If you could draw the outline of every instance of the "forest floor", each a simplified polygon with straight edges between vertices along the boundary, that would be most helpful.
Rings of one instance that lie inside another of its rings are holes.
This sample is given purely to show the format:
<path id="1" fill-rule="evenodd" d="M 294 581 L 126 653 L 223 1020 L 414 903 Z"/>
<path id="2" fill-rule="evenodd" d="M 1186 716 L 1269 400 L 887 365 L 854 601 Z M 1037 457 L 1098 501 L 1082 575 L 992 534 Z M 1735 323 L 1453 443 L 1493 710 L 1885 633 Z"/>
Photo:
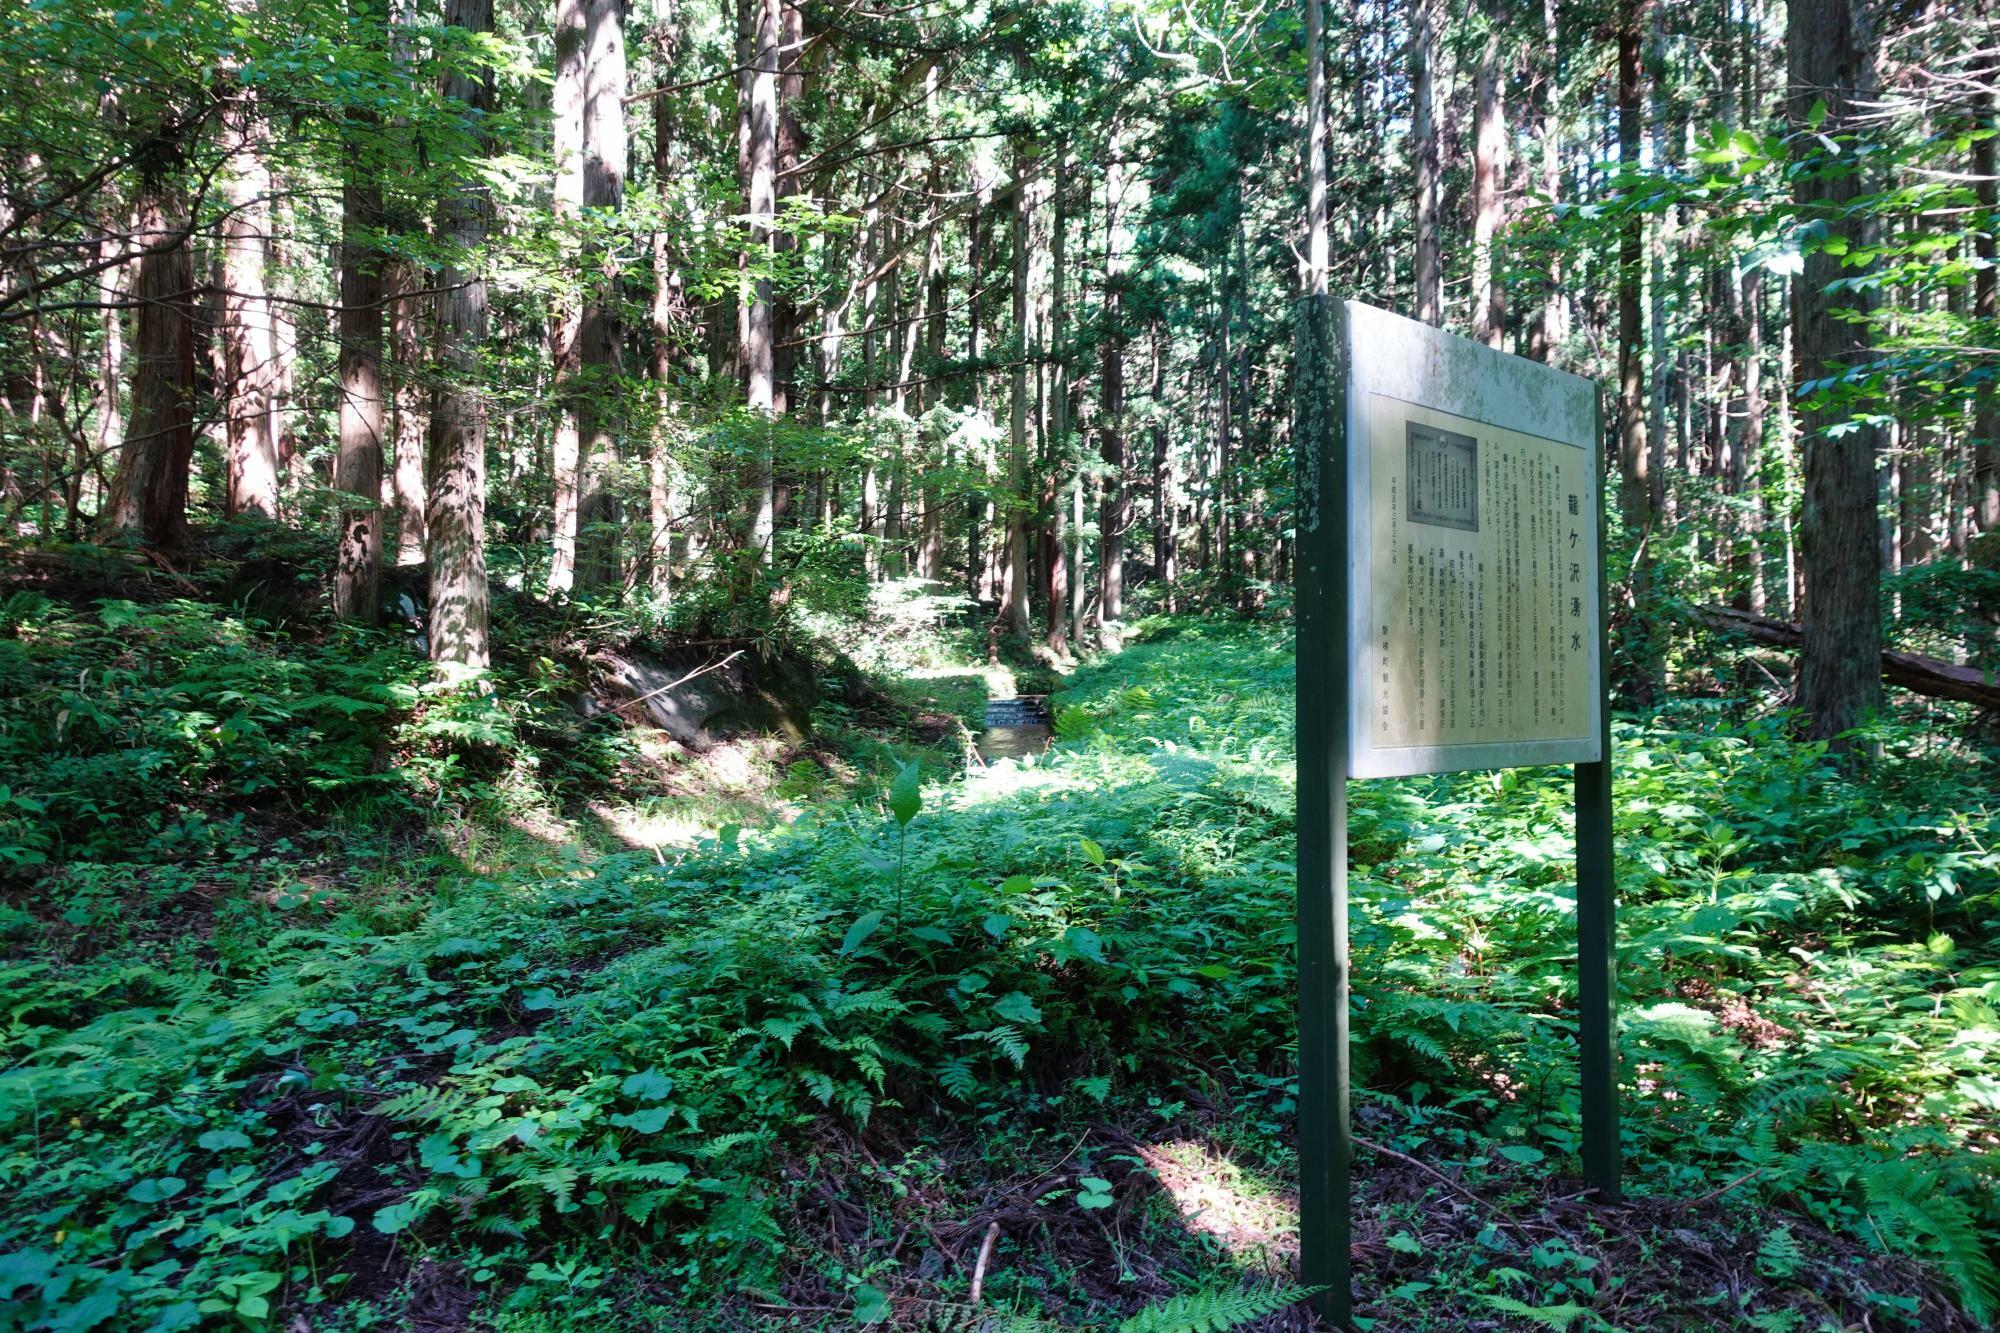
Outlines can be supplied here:
<path id="1" fill-rule="evenodd" d="M 404 643 L 263 631 L 198 600 L 13 596 L 0 646 L 8 699 L 0 852 L 17 866 L 0 918 L 7 1009 L 0 1112 L 0 1328 L 635 1329 L 1316 1326 L 1295 1288 L 1290 653 L 1283 627 L 1150 621 L 1127 648 L 1067 673 L 984 663 L 982 628 L 950 600 L 899 590 L 862 625 L 813 627 L 870 678 L 861 705 L 828 697 L 809 745 L 743 740 L 696 760 L 654 734 L 573 721 L 544 665 L 513 663 L 483 706 L 430 699 Z M 1627 1203 L 1600 1206 L 1577 1179 L 1572 894 L 1564 773 L 1528 770 L 1357 786 L 1355 808 L 1356 1309 L 1376 1329 L 1977 1329 L 1996 1301 L 1993 1052 L 2000 1039 L 1993 772 L 1970 749 L 1892 735 L 1867 781 L 1846 777 L 1770 721 L 1697 702 L 1619 727 Z M 984 764 L 975 745 L 989 698 L 1051 693 L 1054 748 Z"/>

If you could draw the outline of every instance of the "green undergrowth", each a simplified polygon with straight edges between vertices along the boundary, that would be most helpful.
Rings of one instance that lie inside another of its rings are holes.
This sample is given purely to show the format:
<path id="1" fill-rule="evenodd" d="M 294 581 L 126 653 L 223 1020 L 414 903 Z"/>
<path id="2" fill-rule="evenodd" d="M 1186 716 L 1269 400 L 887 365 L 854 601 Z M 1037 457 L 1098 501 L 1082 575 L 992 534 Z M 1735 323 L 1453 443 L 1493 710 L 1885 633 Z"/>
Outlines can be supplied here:
<path id="1" fill-rule="evenodd" d="M 16 885 L 7 931 L 0 1157 L 0 1328 L 402 1327 L 418 1301 L 508 1330 L 875 1323 L 975 1328 L 986 1313 L 1096 1327 L 1129 1316 L 1175 1326 L 1161 1291 L 1241 1312 L 1278 1299 L 1240 1252 L 1197 1239 L 1151 1196 L 1144 1263 L 1122 1223 L 1156 1161 L 1103 1126 L 1168 1136 L 1199 1120 L 1284 1211 L 1293 1101 L 1291 653 L 1279 633 L 1180 621 L 1079 673 L 1056 702 L 1057 751 L 956 781 L 950 752 L 880 738 L 873 784 L 823 793 L 791 825 L 723 829 L 688 849 L 595 854 L 538 837 L 482 834 L 478 856 L 421 819 L 492 826 L 525 776 L 479 728 L 533 726 L 531 704 L 503 692 L 488 714 L 427 711 L 421 685 L 351 644 L 285 648 L 180 624 L 187 607 L 16 616 L 0 661 L 18 672 L 4 740 L 43 773 L 77 755 L 123 783 L 92 813 L 84 783 L 10 788 Z M 1716 724 L 1698 733 L 1618 727 L 1626 1148 L 1636 1193 L 1798 1219 L 1870 1251 L 1920 1256 L 1977 1312 L 1994 1310 L 1993 1047 L 2000 1042 L 1999 885 L 1986 769 L 1896 743 L 1863 785 L 1769 726 Z M 1573 900 L 1565 773 L 1525 771 L 1356 785 L 1355 1058 L 1363 1129 L 1481 1191 L 1575 1170 Z M 1460 1306 L 1525 1327 L 1570 1325 L 1608 1292 L 1583 1259 L 1534 1260 L 1497 1239 L 1462 1264 Z M 967 1305 L 971 1241 L 954 1264 L 936 1231 L 987 1213 L 999 1180 L 1015 1180 L 1044 1233 L 1104 1243 L 1123 1296 L 1010 1232 L 978 1313 Z M 83 684 L 88 720 L 29 668 L 56 632 L 115 664 L 146 634 L 202 647 L 197 710 L 159 668 Z M 1816 1329 L 1767 1292 L 1722 1294 L 1653 1309 L 1658 1322 Z M 939 629 L 931 670 L 901 686 L 962 717 L 981 699 Z M 573 737 L 533 753 L 537 796 L 592 779 Z M 1371 1296 L 1371 1316 L 1409 1327 L 1437 1298 L 1405 1287 Z M 377 828 L 386 789 L 429 835 L 398 844 Z M 254 780 L 293 797 L 246 812 Z M 920 1202 L 901 1236 L 875 1219 Z"/>

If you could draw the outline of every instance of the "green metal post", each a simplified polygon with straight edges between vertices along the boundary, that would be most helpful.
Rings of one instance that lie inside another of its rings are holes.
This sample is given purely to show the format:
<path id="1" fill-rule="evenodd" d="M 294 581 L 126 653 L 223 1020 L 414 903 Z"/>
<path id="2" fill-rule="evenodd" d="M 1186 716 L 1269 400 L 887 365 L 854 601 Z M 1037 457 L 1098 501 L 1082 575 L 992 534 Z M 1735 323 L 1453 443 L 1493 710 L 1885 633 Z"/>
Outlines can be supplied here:
<path id="1" fill-rule="evenodd" d="M 1599 608 L 1598 679 L 1601 761 L 1575 765 L 1580 1074 L 1583 1172 L 1603 1203 L 1617 1203 L 1621 1197 L 1621 1160 L 1617 1080 L 1618 1066 L 1616 1003 L 1616 927 L 1612 808 L 1613 755 L 1610 731 L 1608 620 L 1604 573 L 1604 450 L 1596 447 L 1599 548 L 1596 596 Z M 1597 412 L 1601 438 L 1601 403 Z"/>
<path id="2" fill-rule="evenodd" d="M 1295 622 L 1296 641 L 1297 895 L 1300 1223 L 1302 1281 L 1327 1290 L 1315 1301 L 1323 1315 L 1338 1328 L 1350 1328 L 1351 1301 L 1349 1188 L 1352 1148 L 1349 1118 L 1347 903 L 1347 779 L 1349 760 L 1347 405 L 1347 348 L 1344 310 L 1330 298 L 1319 295 L 1302 301 L 1295 372 L 1298 492 Z"/>

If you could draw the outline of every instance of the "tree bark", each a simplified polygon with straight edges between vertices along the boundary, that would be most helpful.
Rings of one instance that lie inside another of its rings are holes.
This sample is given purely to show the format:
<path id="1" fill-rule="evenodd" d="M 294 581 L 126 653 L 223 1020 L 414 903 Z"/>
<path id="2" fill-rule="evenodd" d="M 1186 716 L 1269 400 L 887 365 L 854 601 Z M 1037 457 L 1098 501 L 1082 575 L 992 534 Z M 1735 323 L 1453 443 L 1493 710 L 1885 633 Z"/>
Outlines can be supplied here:
<path id="1" fill-rule="evenodd" d="M 1551 207 L 1561 199 L 1561 118 L 1562 64 L 1560 54 L 1558 0 L 1543 0 L 1544 75 L 1540 137 L 1542 189 Z M 1545 361 L 1551 360 L 1568 335 L 1568 298 L 1563 286 L 1563 270 L 1560 249 L 1551 248 L 1548 259 L 1544 302 L 1531 355 Z"/>
<path id="2" fill-rule="evenodd" d="M 1502 32 L 1507 15 L 1504 3 L 1492 3 L 1488 13 L 1489 28 L 1478 65 L 1476 87 L 1473 213 L 1472 293 L 1471 335 L 1491 348 L 1500 348 L 1505 324 L 1505 293 L 1496 273 L 1495 242 L 1501 228 L 1502 186 L 1506 171 L 1505 84 Z"/>
<path id="3" fill-rule="evenodd" d="M 779 121 L 779 54 L 784 0 L 753 0 L 754 16 L 749 93 L 747 208 L 750 220 L 750 260 L 755 270 L 746 326 L 745 349 L 746 401 L 752 413 L 768 420 L 775 411 L 775 369 L 773 339 L 773 287 L 769 268 L 774 251 L 776 196 L 776 156 Z M 770 564 L 775 530 L 774 463 L 769 429 L 756 449 L 752 480 L 753 504 L 749 541 L 763 563 Z"/>
<path id="4" fill-rule="evenodd" d="M 781 0 L 779 72 L 777 87 L 778 118 L 775 155 L 775 208 L 799 193 L 806 183 L 797 170 L 806 143 L 806 133 L 798 112 L 806 93 L 806 69 L 803 59 L 806 46 L 804 8 L 794 0 Z M 787 287 L 778 287 L 773 299 L 773 414 L 782 418 L 799 405 L 796 398 L 797 331 L 800 323 L 800 308 Z M 798 237 L 780 230 L 773 235 L 774 254 L 789 257 L 798 249 Z M 773 482 L 779 493 L 773 502 L 781 516 L 790 479 L 776 476 Z"/>
<path id="5" fill-rule="evenodd" d="M 338 416 L 338 447 L 334 470 L 334 490 L 356 499 L 344 502 L 339 520 L 335 570 L 335 611 L 339 618 L 372 625 L 379 620 L 382 553 L 382 491 L 384 414 L 382 355 L 384 317 L 382 258 L 373 240 L 382 222 L 382 193 L 359 143 L 349 142 L 343 191 L 338 370 L 341 394 Z M 372 117 L 356 115 L 350 133 L 365 133 L 374 123 Z"/>
<path id="6" fill-rule="evenodd" d="M 1062 475 L 1070 463 L 1066 280 L 1068 215 L 1065 174 L 1068 164 L 1068 145 L 1059 143 L 1055 166 L 1053 222 L 1051 234 L 1050 337 L 1043 361 L 1047 368 L 1046 404 L 1048 428 L 1044 452 L 1045 467 L 1040 498 L 1042 592 L 1045 602 L 1047 647 L 1058 659 L 1068 657 L 1069 572 L 1065 560 L 1065 520 Z"/>
<path id="7" fill-rule="evenodd" d="M 1975 251 L 1981 263 L 1974 273 L 1973 318 L 1989 329 L 2000 323 L 2000 246 L 1996 246 L 1996 218 L 2000 218 L 2000 178 L 1996 178 L 1996 140 L 1991 134 L 1974 142 L 1972 169 L 1977 202 L 1988 222 L 1975 230 Z M 1990 378 L 1981 385 L 1976 401 L 1973 428 L 1973 506 L 1980 533 L 2000 532 L 2000 388 Z M 1977 115 L 1980 127 L 1991 131 L 2000 130 L 2000 117 L 1996 117 L 1992 91 L 1979 94 Z"/>
<path id="8" fill-rule="evenodd" d="M 454 248 L 454 261 L 440 273 L 437 318 L 441 380 L 431 420 L 430 483 L 427 506 L 430 659 L 444 671 L 458 674 L 483 672 L 489 664 L 487 575 L 485 559 L 486 407 L 478 382 L 480 352 L 488 328 L 488 292 L 483 274 L 469 268 L 486 236 L 490 205 L 478 178 L 467 178 L 445 198 L 440 213 L 439 235 Z M 491 113 L 494 101 L 490 70 L 475 75 L 461 67 L 445 79 L 445 94 L 481 117 Z M 446 0 L 445 21 L 476 37 L 492 30 L 492 0 Z"/>
<path id="9" fill-rule="evenodd" d="M 421 269 L 406 260 L 392 267 L 390 321 L 394 457 L 393 490 L 398 518 L 397 565 L 421 565 L 425 558 L 425 480 L 426 398 L 421 371 L 426 334 L 424 315 L 431 298 L 413 294 L 422 284 Z"/>
<path id="10" fill-rule="evenodd" d="M 132 373 L 129 419 L 102 523 L 109 531 L 134 533 L 147 545 L 170 550 L 186 544 L 188 476 L 194 442 L 195 344 L 192 307 L 193 265 L 187 233 L 186 206 L 164 170 L 142 178 L 134 214 L 134 241 L 142 248 L 131 290 L 137 313 L 131 357 Z M 158 150 L 164 155 L 177 153 L 171 144 Z"/>
<path id="11" fill-rule="evenodd" d="M 1329 109 L 1326 84 L 1323 0 L 1306 0 L 1305 14 L 1307 74 L 1306 91 L 1306 133 L 1303 148 L 1303 173 L 1306 183 L 1306 239 L 1302 287 L 1308 298 L 1328 294 L 1331 251 L 1328 190 Z M 1412 62 L 1414 69 L 1417 57 L 1413 49 Z M 1428 0 L 1418 0 L 1419 8 Z"/>
<path id="12" fill-rule="evenodd" d="M 1440 174 L 1432 70 L 1436 0 L 1411 0 L 1409 61 L 1412 96 L 1412 134 L 1415 169 L 1414 313 L 1417 320 L 1435 326 L 1442 322 L 1442 278 L 1437 221 Z"/>
<path id="13" fill-rule="evenodd" d="M 1760 612 L 1764 606 L 1764 503 L 1761 476 L 1766 414 L 1763 380 L 1763 304 L 1762 269 L 1747 267 L 1740 277 L 1744 340 L 1742 359 L 1743 413 L 1738 454 L 1738 490 L 1754 492 L 1752 500 L 1743 510 L 1747 567 L 1743 590 L 1747 608 Z"/>
<path id="14" fill-rule="evenodd" d="M 272 179 L 265 157 L 267 135 L 254 90 L 246 85 L 229 88 L 222 123 L 226 150 L 231 158 L 222 229 L 223 273 L 220 339 L 222 353 L 226 446 L 224 509 L 227 515 L 253 515 L 275 521 L 279 511 L 276 393 L 277 353 L 272 308 L 267 289 Z"/>
<path id="15" fill-rule="evenodd" d="M 582 433 L 581 426 L 583 297 L 567 283 L 555 299 L 551 316 L 551 374 L 553 383 L 552 492 L 552 550 L 548 586 L 551 593 L 567 593 L 575 584 L 582 475 Z M 551 105 L 554 167 L 552 210 L 565 254 L 581 222 L 585 196 L 587 15 L 586 0 L 557 0 L 553 41 L 555 66 Z"/>
<path id="16" fill-rule="evenodd" d="M 1643 217 L 1634 210 L 1622 221 L 1618 259 L 1618 317 L 1620 506 L 1628 533 L 1642 544 L 1635 555 L 1632 582 L 1637 603 L 1640 676 L 1635 692 L 1641 702 L 1648 701 L 1661 685 L 1664 657 L 1645 618 L 1654 612 L 1653 567 L 1650 538 L 1653 521 L 1652 461 L 1647 432 L 1643 350 L 1644 335 L 1642 297 Z M 1650 0 L 1621 0 L 1619 15 L 1617 113 L 1620 168 L 1629 174 L 1639 170 L 1642 121 L 1641 78 L 1641 32 Z"/>
<path id="17" fill-rule="evenodd" d="M 654 414 L 649 461 L 650 528 L 648 558 L 651 588 L 662 601 L 672 596 L 674 509 L 681 499 L 677 493 L 678 463 L 672 452 L 679 432 L 673 388 L 674 354 L 686 324 L 686 296 L 672 230 L 668 225 L 670 184 L 675 178 L 675 146 L 679 138 L 673 99 L 657 91 L 652 99 L 654 119 L 654 181 L 660 220 L 651 237 L 654 289 L 651 307 Z M 662 0 L 655 37 L 662 86 L 667 83 L 681 37 L 672 0 Z"/>
<path id="18" fill-rule="evenodd" d="M 1801 547 L 1805 588 L 1799 702 L 1807 717 L 1808 734 L 1840 752 L 1853 749 L 1845 735 L 1879 706 L 1882 635 L 1879 604 L 1881 552 L 1877 523 L 1876 429 L 1847 421 L 1844 407 L 1823 397 L 1802 402 L 1801 424 L 1804 441 Z M 1788 11 L 1789 121 L 1806 157 L 1794 179 L 1794 201 L 1805 218 L 1824 220 L 1827 237 L 1858 246 L 1863 238 L 1849 208 L 1863 187 L 1848 156 L 1823 155 L 1818 136 L 1852 133 L 1854 118 L 1872 89 L 1872 63 L 1863 0 L 1793 0 Z M 1796 371 L 1800 385 L 1842 375 L 1870 357 L 1866 326 L 1841 318 L 1839 309 L 1865 299 L 1861 294 L 1829 293 L 1829 285 L 1848 275 L 1839 257 L 1814 246 L 1793 289 Z M 1815 127 L 1814 107 L 1824 103 L 1825 119 Z"/>
<path id="19" fill-rule="evenodd" d="M 109 457 L 120 447 L 125 431 L 123 399 L 125 373 L 124 312 L 116 305 L 128 295 L 131 265 L 119 262 L 107 270 L 99 282 L 107 304 L 100 317 L 102 339 L 94 397 L 97 415 L 94 440 L 88 442 L 79 435 L 66 498 L 68 519 L 65 531 L 72 542 L 80 536 L 85 485 L 93 473 L 93 457 Z M 98 239 L 98 261 L 107 262 L 124 251 L 118 237 L 107 234 Z"/>
<path id="20" fill-rule="evenodd" d="M 1099 601 L 1097 619 L 1099 645 L 1113 651 L 1118 645 L 1116 624 L 1123 619 L 1124 557 L 1126 532 L 1130 524 L 1130 503 L 1126 477 L 1123 297 L 1125 278 L 1121 250 L 1121 209 L 1125 180 L 1119 137 L 1115 133 L 1111 139 L 1105 189 L 1105 224 L 1106 246 L 1101 383 L 1100 457 L 1105 469 L 1099 519 Z M 1319 0 L 1309 0 L 1309 13 L 1317 14 Z"/>
<path id="21" fill-rule="evenodd" d="M 1030 407 L 1027 359 L 1030 347 L 1030 235 L 1034 211 L 1034 151 L 1023 136 L 1014 143 L 1014 213 L 1011 225 L 1013 361 L 1010 380 L 1010 442 L 1007 505 L 1005 568 L 1001 610 L 997 624 L 1005 633 L 1024 640 L 1029 632 L 1027 547 L 1028 537 L 1028 418 Z"/>
<path id="22" fill-rule="evenodd" d="M 623 400 L 617 250 L 594 241 L 584 248 L 583 264 L 587 285 L 578 339 L 583 397 L 578 416 L 582 460 L 577 503 L 577 586 L 598 589 L 621 582 L 620 536 L 622 513 L 614 486 Z M 585 0 L 583 207 L 595 230 L 622 211 L 628 146 L 624 110 L 627 77 L 622 0 Z"/>
<path id="23" fill-rule="evenodd" d="M 1178 502 L 1176 498 L 1169 437 L 1165 417 L 1165 371 L 1164 330 L 1157 320 L 1152 324 L 1149 394 L 1153 417 L 1151 429 L 1152 458 L 1151 477 L 1151 514 L 1153 533 L 1153 579 L 1159 587 L 1162 608 L 1170 613 L 1175 609 L 1173 585 L 1176 575 Z"/>

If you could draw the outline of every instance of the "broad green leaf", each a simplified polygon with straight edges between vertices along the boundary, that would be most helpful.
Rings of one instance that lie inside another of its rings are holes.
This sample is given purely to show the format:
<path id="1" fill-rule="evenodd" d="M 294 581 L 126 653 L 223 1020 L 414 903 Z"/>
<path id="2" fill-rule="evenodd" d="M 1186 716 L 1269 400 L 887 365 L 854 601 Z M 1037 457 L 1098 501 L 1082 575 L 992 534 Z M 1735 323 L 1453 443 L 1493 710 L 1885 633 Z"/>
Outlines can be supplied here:
<path id="1" fill-rule="evenodd" d="M 1075 953 L 1094 962 L 1101 963 L 1106 961 L 1101 937 L 1094 931 L 1086 927 L 1077 926 L 1069 928 L 1065 933 L 1064 939 Z"/>
<path id="2" fill-rule="evenodd" d="M 127 1190 L 127 1198 L 139 1203 L 155 1203 L 164 1201 L 181 1193 L 186 1187 L 186 1182 L 178 1177 L 169 1176 L 141 1180 Z"/>
<path id="3" fill-rule="evenodd" d="M 644 1101 L 660 1101 L 666 1099 L 672 1092 L 675 1085 L 672 1078 L 661 1073 L 655 1068 L 648 1069 L 628 1076 L 621 1082 L 621 1091 L 625 1096 Z"/>
<path id="4" fill-rule="evenodd" d="M 868 1325 L 880 1323 L 892 1317 L 893 1308 L 886 1293 L 871 1284 L 861 1283 L 854 1288 L 855 1307 L 854 1317 L 857 1324 Z"/>
<path id="5" fill-rule="evenodd" d="M 374 1214 L 371 1224 L 376 1231 L 385 1234 L 395 1234 L 407 1229 L 421 1214 L 424 1208 L 410 1200 L 404 1200 L 381 1208 Z"/>
<path id="6" fill-rule="evenodd" d="M 853 953 L 880 927 L 884 919 L 884 912 L 876 910 L 865 913 L 854 922 L 845 933 L 839 951 L 840 955 L 845 956 Z"/>
<path id="7" fill-rule="evenodd" d="M 916 816 L 922 805 L 920 782 L 921 776 L 921 760 L 913 759 L 903 766 L 889 788 L 887 800 L 888 807 L 900 826 L 906 827 Z"/>
<path id="8" fill-rule="evenodd" d="M 627 1114 L 615 1114 L 609 1117 L 609 1123 L 633 1129 L 637 1133 L 650 1135 L 659 1133 L 665 1128 L 673 1113 L 671 1108 L 654 1107 Z"/>
<path id="9" fill-rule="evenodd" d="M 1014 990 L 996 1002 L 993 1007 L 995 1013 L 1008 1021 L 1022 1023 L 1039 1023 L 1042 1017 L 1041 1012 L 1028 995 Z"/>

